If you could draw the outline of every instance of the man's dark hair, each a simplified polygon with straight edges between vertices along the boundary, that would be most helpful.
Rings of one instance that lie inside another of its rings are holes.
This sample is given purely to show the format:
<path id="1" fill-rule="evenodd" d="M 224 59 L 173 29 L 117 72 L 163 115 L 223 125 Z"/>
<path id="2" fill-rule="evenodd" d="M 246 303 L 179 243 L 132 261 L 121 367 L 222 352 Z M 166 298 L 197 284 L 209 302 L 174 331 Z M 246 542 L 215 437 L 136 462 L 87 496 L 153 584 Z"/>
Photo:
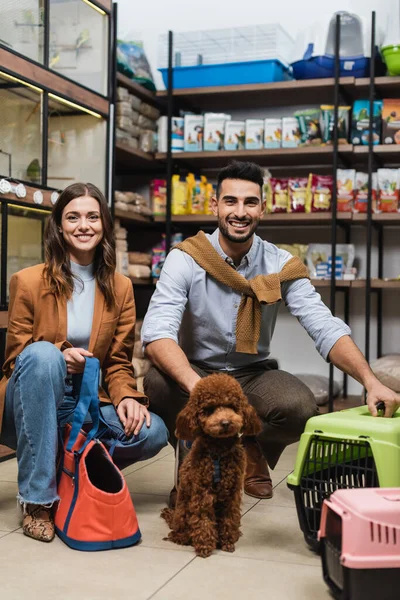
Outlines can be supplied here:
<path id="1" fill-rule="evenodd" d="M 226 179 L 237 179 L 254 182 L 260 186 L 261 198 L 263 193 L 263 172 L 260 166 L 252 162 L 232 161 L 219 172 L 216 193 L 216 197 L 219 197 L 222 182 Z"/>

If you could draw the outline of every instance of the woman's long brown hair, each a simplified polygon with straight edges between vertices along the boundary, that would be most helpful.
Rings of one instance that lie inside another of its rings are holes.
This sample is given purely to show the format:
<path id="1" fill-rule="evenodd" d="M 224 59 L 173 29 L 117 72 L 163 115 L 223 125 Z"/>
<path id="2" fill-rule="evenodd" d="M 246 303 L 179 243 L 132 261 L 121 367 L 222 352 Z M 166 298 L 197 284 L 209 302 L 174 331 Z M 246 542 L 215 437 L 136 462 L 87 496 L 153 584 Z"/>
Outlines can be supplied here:
<path id="1" fill-rule="evenodd" d="M 84 196 L 90 196 L 99 202 L 101 220 L 103 227 L 103 235 L 102 239 L 96 248 L 94 260 L 94 273 L 99 287 L 105 298 L 106 304 L 109 308 L 115 300 L 114 287 L 114 276 L 116 264 L 115 244 L 112 221 L 106 199 L 100 190 L 92 184 L 74 183 L 63 190 L 58 199 L 47 223 L 44 236 L 45 258 L 45 276 L 49 283 L 50 288 L 57 297 L 65 296 L 70 300 L 74 287 L 74 277 L 72 273 L 68 251 L 62 234 L 59 230 L 61 226 L 62 214 L 65 208 L 72 200 Z"/>

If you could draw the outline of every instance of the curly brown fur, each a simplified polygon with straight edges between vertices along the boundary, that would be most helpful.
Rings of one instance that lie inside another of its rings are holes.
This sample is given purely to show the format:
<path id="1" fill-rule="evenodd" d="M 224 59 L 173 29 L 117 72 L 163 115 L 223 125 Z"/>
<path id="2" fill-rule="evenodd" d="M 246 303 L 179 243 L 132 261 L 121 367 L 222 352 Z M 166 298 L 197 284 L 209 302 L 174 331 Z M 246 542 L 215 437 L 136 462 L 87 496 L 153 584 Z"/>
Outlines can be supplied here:
<path id="1" fill-rule="evenodd" d="M 175 509 L 164 509 L 161 514 L 171 529 L 167 539 L 182 545 L 192 545 L 199 556 L 207 557 L 218 547 L 225 551 L 233 552 L 240 535 L 241 499 L 245 468 L 245 452 L 239 438 L 240 434 L 253 436 L 261 431 L 261 423 L 255 411 L 250 405 L 239 384 L 234 378 L 224 374 L 213 374 L 199 381 L 193 390 L 187 404 L 177 417 L 176 434 L 179 439 L 192 440 L 193 444 L 180 469 L 177 501 Z M 219 464 L 220 482 L 214 477 L 215 459 Z"/>

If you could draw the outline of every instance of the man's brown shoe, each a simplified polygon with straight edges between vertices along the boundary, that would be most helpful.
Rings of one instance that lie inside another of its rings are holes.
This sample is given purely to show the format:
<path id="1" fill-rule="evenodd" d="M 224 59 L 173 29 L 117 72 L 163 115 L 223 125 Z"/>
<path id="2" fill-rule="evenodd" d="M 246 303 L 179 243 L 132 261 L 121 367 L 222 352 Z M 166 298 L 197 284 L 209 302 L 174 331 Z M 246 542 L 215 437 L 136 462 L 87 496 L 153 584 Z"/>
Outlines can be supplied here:
<path id="1" fill-rule="evenodd" d="M 42 506 L 44 505 L 26 504 L 23 509 L 23 533 L 28 536 L 39 541 L 50 542 L 54 539 L 55 533 L 54 521 L 52 514 L 52 507 Z"/>
<path id="2" fill-rule="evenodd" d="M 246 439 L 244 443 L 247 461 L 246 468 L 244 488 L 244 492 L 249 496 L 261 499 L 270 499 L 273 495 L 272 481 L 270 475 L 267 463 L 257 442 L 251 439 Z"/>

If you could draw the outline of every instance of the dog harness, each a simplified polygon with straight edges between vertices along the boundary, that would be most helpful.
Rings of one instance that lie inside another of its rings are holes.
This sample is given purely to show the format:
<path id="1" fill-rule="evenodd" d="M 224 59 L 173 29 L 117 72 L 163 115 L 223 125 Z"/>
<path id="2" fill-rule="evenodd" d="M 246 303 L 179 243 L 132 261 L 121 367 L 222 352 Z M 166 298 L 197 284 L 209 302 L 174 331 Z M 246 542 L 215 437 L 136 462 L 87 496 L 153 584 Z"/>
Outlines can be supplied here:
<path id="1" fill-rule="evenodd" d="M 216 458 L 213 458 L 213 468 L 214 466 L 213 473 L 213 484 L 215 484 L 220 483 L 221 479 L 221 478 L 220 458 L 221 457 Z"/>

